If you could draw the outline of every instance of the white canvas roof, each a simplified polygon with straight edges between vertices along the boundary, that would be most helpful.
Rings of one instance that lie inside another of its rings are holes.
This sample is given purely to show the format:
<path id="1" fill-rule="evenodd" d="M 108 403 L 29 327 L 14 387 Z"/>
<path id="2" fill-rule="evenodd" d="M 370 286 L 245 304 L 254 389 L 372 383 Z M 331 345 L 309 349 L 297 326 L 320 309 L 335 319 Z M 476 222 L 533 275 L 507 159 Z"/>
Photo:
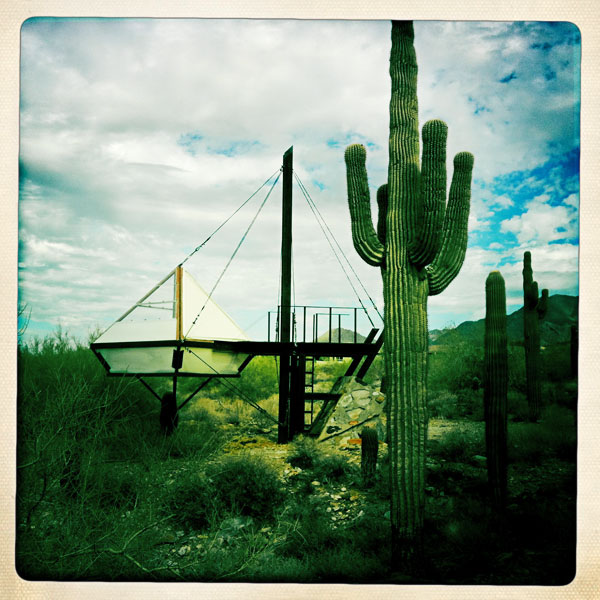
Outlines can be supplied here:
<path id="1" fill-rule="evenodd" d="M 149 374 L 167 374 L 175 372 L 171 365 L 173 349 L 188 342 L 207 342 L 208 347 L 190 347 L 185 351 L 181 374 L 214 375 L 235 375 L 248 355 L 210 347 L 210 342 L 250 340 L 249 338 L 225 311 L 216 304 L 188 272 L 181 267 L 177 267 L 112 325 L 91 346 L 101 357 L 110 373 Z"/>

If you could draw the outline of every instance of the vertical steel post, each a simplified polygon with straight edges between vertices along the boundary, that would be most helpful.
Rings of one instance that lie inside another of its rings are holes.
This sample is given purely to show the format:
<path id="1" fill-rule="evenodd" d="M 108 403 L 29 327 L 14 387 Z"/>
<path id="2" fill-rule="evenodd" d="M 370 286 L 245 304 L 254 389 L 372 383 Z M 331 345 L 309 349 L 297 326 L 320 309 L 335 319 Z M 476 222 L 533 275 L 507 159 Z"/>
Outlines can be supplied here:
<path id="1" fill-rule="evenodd" d="M 279 328 L 280 333 L 279 339 L 283 347 L 280 357 L 279 402 L 279 414 L 278 443 L 286 443 L 288 439 L 290 412 L 289 404 L 290 398 L 290 362 L 291 356 L 289 348 L 290 338 L 291 284 L 292 230 L 292 188 L 293 166 L 293 147 L 291 147 L 283 154 L 282 211 L 281 277 L 281 300 Z"/>

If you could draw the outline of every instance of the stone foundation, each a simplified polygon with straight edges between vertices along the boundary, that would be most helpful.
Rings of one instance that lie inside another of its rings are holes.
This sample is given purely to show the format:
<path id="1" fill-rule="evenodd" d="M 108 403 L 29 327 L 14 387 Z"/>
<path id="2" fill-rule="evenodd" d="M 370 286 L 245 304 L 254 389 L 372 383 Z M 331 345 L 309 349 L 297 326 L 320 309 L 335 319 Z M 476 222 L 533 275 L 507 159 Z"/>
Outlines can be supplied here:
<path id="1" fill-rule="evenodd" d="M 385 397 L 380 391 L 380 382 L 376 382 L 372 385 L 359 383 L 355 378 L 347 378 L 340 387 L 341 396 L 318 437 L 318 441 L 335 440 L 338 446 L 360 445 L 359 433 L 366 424 L 377 430 L 379 440 L 383 441 L 386 437 L 385 430 L 386 419 L 384 411 Z"/>

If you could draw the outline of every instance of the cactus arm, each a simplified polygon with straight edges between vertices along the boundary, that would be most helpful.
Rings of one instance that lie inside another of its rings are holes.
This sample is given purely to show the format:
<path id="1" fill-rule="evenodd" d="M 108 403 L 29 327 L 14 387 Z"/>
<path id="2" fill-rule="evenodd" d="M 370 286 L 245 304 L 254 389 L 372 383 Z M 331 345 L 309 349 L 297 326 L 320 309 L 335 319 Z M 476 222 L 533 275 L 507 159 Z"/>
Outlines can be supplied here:
<path id="1" fill-rule="evenodd" d="M 548 289 L 542 289 L 541 297 L 538 301 L 537 310 L 539 319 L 543 319 L 546 315 L 548 304 Z"/>
<path id="2" fill-rule="evenodd" d="M 431 120 L 424 125 L 422 133 L 423 145 L 421 168 L 420 190 L 421 198 L 417 208 L 418 212 L 416 226 L 412 233 L 409 250 L 409 256 L 412 263 L 419 269 L 431 263 L 439 250 L 442 239 L 442 226 L 445 212 L 446 186 L 446 151 L 447 125 L 441 120 Z"/>
<path id="3" fill-rule="evenodd" d="M 468 219 L 470 207 L 470 189 L 474 157 L 468 152 L 461 152 L 454 157 L 454 171 L 449 196 L 449 200 L 444 219 L 442 245 L 434 260 L 427 270 L 429 281 L 429 296 L 440 294 L 451 282 L 456 276 L 462 266 L 466 252 L 468 233 Z"/>
<path id="4" fill-rule="evenodd" d="M 385 245 L 386 233 L 386 223 L 388 203 L 388 187 L 386 183 L 379 187 L 377 194 L 378 214 L 377 235 L 381 243 Z"/>
<path id="5" fill-rule="evenodd" d="M 524 254 L 523 278 L 524 300 L 525 307 L 529 309 L 533 309 L 537 306 L 538 300 L 538 284 L 533 279 L 533 275 L 531 259 L 531 253 L 527 250 Z"/>
<path id="6" fill-rule="evenodd" d="M 523 272 L 524 308 L 523 312 L 526 379 L 526 389 L 529 408 L 529 421 L 535 422 L 539 419 L 541 403 L 540 354 L 539 320 L 546 313 L 548 290 L 542 290 L 542 299 L 538 298 L 538 283 L 533 280 L 533 275 L 530 251 L 525 251 L 523 262 Z"/>
<path id="7" fill-rule="evenodd" d="M 353 144 L 346 149 L 345 154 L 347 177 L 348 198 L 351 220 L 352 237 L 354 246 L 358 254 L 370 265 L 379 266 L 383 263 L 384 247 L 378 238 L 373 226 L 371 215 L 370 198 L 366 168 L 366 151 L 363 145 Z"/>

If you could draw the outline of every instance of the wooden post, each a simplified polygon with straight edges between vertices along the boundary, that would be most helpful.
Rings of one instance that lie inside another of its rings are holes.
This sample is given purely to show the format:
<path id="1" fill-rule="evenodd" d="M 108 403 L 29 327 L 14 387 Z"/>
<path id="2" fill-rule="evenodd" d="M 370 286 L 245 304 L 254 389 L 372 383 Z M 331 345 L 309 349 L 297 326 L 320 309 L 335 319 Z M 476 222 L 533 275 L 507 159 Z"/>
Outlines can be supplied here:
<path id="1" fill-rule="evenodd" d="M 293 166 L 293 147 L 291 147 L 283 154 L 282 213 L 281 275 L 281 289 L 279 333 L 279 339 L 282 344 L 289 344 L 290 340 L 291 300 L 291 267 L 292 245 L 292 188 Z M 279 403 L 279 412 L 278 443 L 287 443 L 289 437 L 288 433 L 290 414 L 290 353 L 287 348 L 280 354 Z"/>

